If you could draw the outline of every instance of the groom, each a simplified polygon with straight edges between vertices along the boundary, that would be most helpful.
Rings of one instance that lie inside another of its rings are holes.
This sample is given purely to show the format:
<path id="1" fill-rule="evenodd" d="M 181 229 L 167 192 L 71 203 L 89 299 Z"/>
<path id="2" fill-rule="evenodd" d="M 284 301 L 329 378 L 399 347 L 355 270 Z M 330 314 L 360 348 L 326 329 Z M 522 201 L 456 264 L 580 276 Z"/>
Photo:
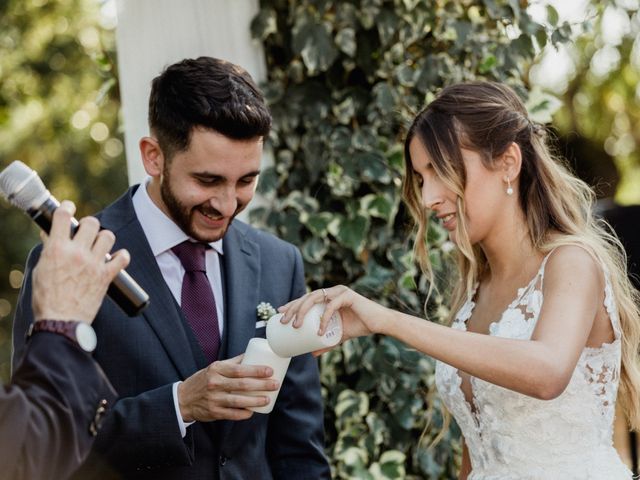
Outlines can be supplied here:
<path id="1" fill-rule="evenodd" d="M 99 215 L 102 226 L 116 233 L 116 249 L 127 248 L 131 255 L 130 273 L 151 296 L 151 304 L 139 318 L 127 318 L 110 300 L 104 303 L 93 325 L 101 341 L 94 355 L 121 396 L 98 436 L 91 457 L 74 478 L 222 479 L 323 479 L 331 477 L 323 449 L 323 418 L 317 364 L 310 355 L 293 358 L 271 415 L 254 414 L 247 408 L 266 404 L 266 396 L 246 394 L 279 388 L 266 367 L 240 365 L 240 357 L 252 337 L 264 335 L 264 327 L 257 328 L 256 306 L 265 301 L 277 307 L 305 293 L 302 258 L 295 247 L 233 218 L 254 198 L 264 140 L 270 129 L 271 117 L 264 100 L 248 73 L 236 65 L 206 56 L 173 64 L 153 80 L 149 104 L 150 137 L 141 138 L 139 146 L 148 180 L 132 188 Z M 24 335 L 33 318 L 30 303 L 31 274 L 39 249 L 30 257 L 14 325 L 14 358 L 19 358 L 24 348 Z"/>

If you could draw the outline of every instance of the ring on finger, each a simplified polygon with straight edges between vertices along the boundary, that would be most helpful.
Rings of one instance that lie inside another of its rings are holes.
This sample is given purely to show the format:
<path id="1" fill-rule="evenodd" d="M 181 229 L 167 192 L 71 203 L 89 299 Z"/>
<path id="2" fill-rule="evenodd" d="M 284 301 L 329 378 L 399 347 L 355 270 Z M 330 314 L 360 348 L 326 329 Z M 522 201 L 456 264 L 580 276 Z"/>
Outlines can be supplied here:
<path id="1" fill-rule="evenodd" d="M 320 289 L 322 290 L 323 296 L 323 300 L 326 304 L 328 296 L 325 289 L 324 288 Z"/>

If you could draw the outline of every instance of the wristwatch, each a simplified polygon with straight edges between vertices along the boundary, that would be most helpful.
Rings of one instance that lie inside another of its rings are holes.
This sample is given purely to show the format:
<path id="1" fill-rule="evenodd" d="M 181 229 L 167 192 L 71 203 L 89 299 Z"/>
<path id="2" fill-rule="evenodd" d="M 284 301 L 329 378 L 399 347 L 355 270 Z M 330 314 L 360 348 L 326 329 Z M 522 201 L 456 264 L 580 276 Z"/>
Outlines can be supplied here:
<path id="1" fill-rule="evenodd" d="M 79 321 L 45 320 L 38 320 L 31 324 L 27 336 L 28 337 L 37 332 L 48 332 L 60 334 L 68 338 L 75 343 L 82 349 L 87 352 L 93 352 L 97 344 L 97 338 L 94 330 L 89 324 Z"/>

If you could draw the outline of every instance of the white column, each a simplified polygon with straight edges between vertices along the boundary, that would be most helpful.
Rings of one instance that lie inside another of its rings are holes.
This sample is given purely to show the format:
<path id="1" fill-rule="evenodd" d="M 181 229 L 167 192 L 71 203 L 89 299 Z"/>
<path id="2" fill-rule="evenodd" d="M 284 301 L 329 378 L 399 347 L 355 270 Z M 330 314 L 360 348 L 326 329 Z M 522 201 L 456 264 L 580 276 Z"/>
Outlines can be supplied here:
<path id="1" fill-rule="evenodd" d="M 117 0 L 117 11 L 118 21 L 116 35 L 119 71 L 119 79 L 125 136 L 125 143 L 129 184 L 139 183 L 145 174 L 139 155 L 138 142 L 141 137 L 148 135 L 147 114 L 151 80 L 160 73 L 163 68 L 184 58 L 194 58 L 200 56 L 210 56 L 228 60 L 245 68 L 258 84 L 264 80 L 266 70 L 263 50 L 260 43 L 251 39 L 250 23 L 258 11 L 258 0 Z"/>

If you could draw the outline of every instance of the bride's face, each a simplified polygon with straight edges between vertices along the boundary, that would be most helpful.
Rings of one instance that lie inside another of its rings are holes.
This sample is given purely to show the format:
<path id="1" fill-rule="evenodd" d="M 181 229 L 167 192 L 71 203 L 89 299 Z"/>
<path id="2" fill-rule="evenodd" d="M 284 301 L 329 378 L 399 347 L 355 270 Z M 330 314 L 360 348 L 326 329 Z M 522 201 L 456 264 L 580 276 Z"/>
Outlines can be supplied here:
<path id="1" fill-rule="evenodd" d="M 487 169 L 482 162 L 480 154 L 472 150 L 460 149 L 466 170 L 466 182 L 463 201 L 466 209 L 464 219 L 471 244 L 475 244 L 482 241 L 491 232 L 498 214 L 504 206 L 506 194 L 501 172 L 494 170 Z M 457 210 L 457 196 L 436 173 L 430 157 L 420 139 L 416 135 L 411 142 L 409 146 L 412 168 L 419 179 L 423 206 L 432 211 L 443 227 L 447 230 L 452 241 L 456 242 L 456 227 L 462 213 Z"/>

